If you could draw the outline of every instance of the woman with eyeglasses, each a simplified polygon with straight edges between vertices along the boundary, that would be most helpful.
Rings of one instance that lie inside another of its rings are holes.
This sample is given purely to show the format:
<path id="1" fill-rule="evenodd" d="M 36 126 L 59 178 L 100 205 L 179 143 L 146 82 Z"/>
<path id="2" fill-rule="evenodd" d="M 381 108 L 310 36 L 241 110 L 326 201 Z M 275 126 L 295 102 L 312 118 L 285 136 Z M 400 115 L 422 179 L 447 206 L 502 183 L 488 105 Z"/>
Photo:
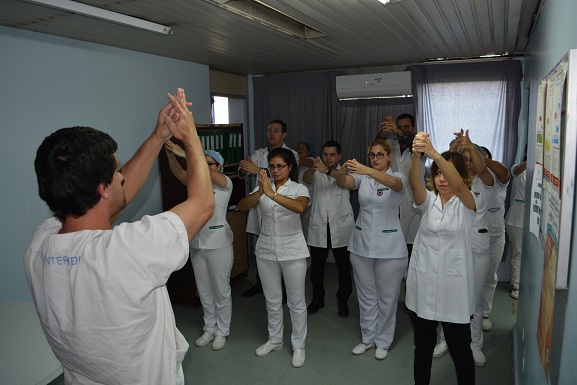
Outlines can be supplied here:
<path id="1" fill-rule="evenodd" d="M 219 152 L 205 149 L 204 154 L 208 164 L 214 192 L 215 204 L 213 216 L 200 231 L 190 242 L 190 257 L 201 303 L 203 308 L 204 332 L 195 342 L 196 346 L 201 347 L 206 345 L 212 341 L 212 350 L 218 350 L 223 349 L 230 329 L 232 310 L 230 276 L 234 260 L 233 243 L 233 233 L 226 219 L 228 203 L 232 193 L 233 187 L 231 179 L 222 173 L 224 160 Z M 175 154 L 171 149 L 177 146 L 171 142 L 167 142 L 166 151 L 171 171 L 186 186 L 187 173 L 176 159 Z"/>
<path id="2" fill-rule="evenodd" d="M 348 247 L 355 280 L 360 313 L 361 342 L 353 348 L 352 353 L 356 355 L 362 354 L 372 348 L 376 348 L 375 359 L 381 360 L 386 358 L 394 337 L 397 305 L 401 284 L 408 261 L 408 253 L 399 218 L 399 206 L 405 192 L 406 178 L 401 172 L 393 172 L 390 168 L 392 158 L 390 144 L 385 139 L 375 139 L 369 146 L 368 156 L 371 167 L 366 166 L 353 159 L 345 162 L 344 167 L 350 174 L 340 174 L 337 178 L 337 184 L 343 188 L 358 189 L 359 213 Z"/>
<path id="3" fill-rule="evenodd" d="M 471 179 L 462 156 L 455 152 L 438 153 L 432 145 L 428 134 L 421 132 L 414 137 L 409 182 L 413 193 L 414 205 L 423 214 L 412 252 L 406 284 L 405 302 L 409 312 L 414 332 L 414 385 L 426 385 L 430 382 L 433 352 L 437 338 L 437 329 L 440 321 L 444 332 L 449 351 L 455 364 L 458 385 L 475 385 L 475 369 L 471 347 L 470 317 L 475 312 L 474 277 L 473 257 L 471 249 L 471 236 L 477 210 L 475 197 L 469 189 Z M 430 169 L 432 177 L 427 181 L 431 191 L 426 188 L 421 176 L 421 153 L 426 154 L 433 162 Z"/>
<path id="4" fill-rule="evenodd" d="M 287 304 L 290 310 L 292 328 L 291 341 L 293 350 L 292 367 L 302 367 L 305 361 L 305 340 L 307 332 L 307 311 L 305 297 L 305 280 L 307 268 L 306 259 L 309 255 L 300 220 L 300 215 L 309 206 L 309 192 L 305 186 L 296 182 L 298 178 L 298 165 L 292 151 L 284 148 L 277 148 L 270 151 L 267 158 L 272 181 L 267 175 L 267 171 L 262 169 L 258 177 L 258 185 L 253 192 L 239 201 L 239 208 L 244 211 L 248 210 L 258 205 L 262 215 L 259 237 L 255 247 L 256 262 L 265 295 L 268 323 L 268 341 L 256 349 L 255 354 L 260 357 L 283 348 L 283 315 L 281 278 L 284 278 L 287 295 Z"/>

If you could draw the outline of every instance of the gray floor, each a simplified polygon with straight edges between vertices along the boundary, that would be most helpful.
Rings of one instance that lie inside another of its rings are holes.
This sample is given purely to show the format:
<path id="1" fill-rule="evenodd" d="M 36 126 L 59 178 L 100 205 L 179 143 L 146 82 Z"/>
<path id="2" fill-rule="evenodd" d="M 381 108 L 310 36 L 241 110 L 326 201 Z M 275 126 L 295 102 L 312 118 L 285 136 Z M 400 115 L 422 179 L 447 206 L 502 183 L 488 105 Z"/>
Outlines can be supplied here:
<path id="1" fill-rule="evenodd" d="M 255 356 L 254 350 L 267 340 L 267 324 L 264 298 L 262 294 L 249 298 L 241 298 L 240 293 L 251 285 L 255 273 L 250 269 L 248 279 L 243 279 L 233 284 L 233 316 L 230 335 L 225 348 L 220 351 L 212 351 L 210 345 L 200 348 L 194 346 L 194 342 L 202 333 L 202 310 L 200 306 L 193 308 L 175 306 L 174 310 L 178 327 L 187 339 L 191 346 L 183 364 L 187 384 L 219 385 L 264 384 L 294 385 L 321 384 L 342 385 L 359 384 L 412 384 L 413 345 L 411 324 L 403 303 L 404 287 L 399 302 L 395 340 L 386 359 L 382 361 L 375 360 L 373 349 L 360 356 L 351 355 L 351 350 L 360 340 L 358 303 L 354 292 L 349 301 L 351 313 L 348 318 L 337 317 L 336 288 L 336 265 L 328 263 L 326 271 L 325 286 L 327 294 L 326 307 L 308 318 L 308 332 L 306 344 L 306 364 L 297 370 L 291 366 L 292 352 L 290 346 L 290 318 L 285 305 L 285 347 L 262 358 Z M 511 334 L 516 315 L 516 301 L 510 298 L 508 284 L 500 283 L 496 292 L 492 319 L 494 326 L 492 331 L 484 333 L 484 352 L 487 358 L 487 366 L 476 370 L 476 385 L 513 385 Z M 452 359 L 447 355 L 433 360 L 431 384 L 448 385 L 457 383 Z M 307 299 L 311 292 L 310 284 L 307 278 Z M 63 384 L 62 376 L 51 385 Z"/>

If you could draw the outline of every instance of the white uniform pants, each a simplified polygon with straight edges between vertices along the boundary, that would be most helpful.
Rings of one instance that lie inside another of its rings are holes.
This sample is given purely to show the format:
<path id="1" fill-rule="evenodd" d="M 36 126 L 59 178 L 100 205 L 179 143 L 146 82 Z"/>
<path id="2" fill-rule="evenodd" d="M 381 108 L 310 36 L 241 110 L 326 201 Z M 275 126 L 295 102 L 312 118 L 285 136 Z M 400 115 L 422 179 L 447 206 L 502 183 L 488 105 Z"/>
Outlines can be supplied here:
<path id="1" fill-rule="evenodd" d="M 505 244 L 505 234 L 497 236 L 490 236 L 489 265 L 487 279 L 484 289 L 484 303 L 483 305 L 484 315 L 488 315 L 492 310 L 492 303 L 495 291 L 498 281 L 497 271 L 502 258 Z"/>
<path id="2" fill-rule="evenodd" d="M 407 266 L 408 258 L 386 259 L 367 258 L 351 253 L 350 258 L 354 276 L 360 313 L 360 325 L 363 343 L 374 343 L 378 348 L 389 349 L 394 337 L 396 322 L 397 305 L 402 279 Z"/>
<path id="3" fill-rule="evenodd" d="M 506 230 L 510 241 L 512 254 L 511 261 L 511 284 L 514 289 L 519 289 L 520 277 L 521 259 L 523 239 L 523 228 L 514 226 L 506 225 Z"/>
<path id="4" fill-rule="evenodd" d="M 230 276 L 234 260 L 233 245 L 230 244 L 222 248 L 216 249 L 190 249 L 190 255 L 200 299 L 203 308 L 204 318 L 204 330 L 218 336 L 228 336 L 231 322 L 232 308 L 230 281 Z"/>
<path id="5" fill-rule="evenodd" d="M 298 349 L 304 349 L 307 330 L 307 309 L 305 297 L 305 283 L 307 267 L 307 263 L 305 258 L 295 260 L 283 261 L 273 261 L 256 257 L 258 272 L 261 280 L 266 303 L 268 325 L 269 341 L 273 343 L 279 343 L 283 342 L 283 321 L 282 288 L 281 280 L 284 279 L 287 297 L 287 302 L 290 312 L 292 326 L 291 341 L 293 350 Z"/>

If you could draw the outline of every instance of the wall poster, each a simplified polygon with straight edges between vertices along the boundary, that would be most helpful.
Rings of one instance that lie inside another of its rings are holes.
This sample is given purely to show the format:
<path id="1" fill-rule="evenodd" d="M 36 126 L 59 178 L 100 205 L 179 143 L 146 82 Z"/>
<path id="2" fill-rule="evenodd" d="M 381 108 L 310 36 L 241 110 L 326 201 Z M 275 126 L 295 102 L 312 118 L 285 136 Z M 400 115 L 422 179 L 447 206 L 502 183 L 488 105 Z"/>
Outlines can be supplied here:
<path id="1" fill-rule="evenodd" d="M 541 204 L 539 222 L 539 237 L 544 248 L 544 260 L 538 323 L 537 328 L 537 339 L 540 356 L 547 380 L 549 380 L 549 355 L 551 350 L 555 293 L 556 289 L 566 289 L 571 248 L 572 223 L 574 196 L 577 131 L 577 50 L 570 50 L 546 78 L 544 90 L 542 94 L 544 105 L 544 118 L 543 133 L 538 132 L 540 124 L 536 124 L 537 138 L 541 135 L 544 143 L 536 143 L 536 150 L 542 152 L 542 158 L 537 152 L 535 172 L 542 169 L 542 175 L 534 175 L 534 181 L 542 177 L 541 190 Z M 542 159 L 542 164 L 537 163 Z"/>

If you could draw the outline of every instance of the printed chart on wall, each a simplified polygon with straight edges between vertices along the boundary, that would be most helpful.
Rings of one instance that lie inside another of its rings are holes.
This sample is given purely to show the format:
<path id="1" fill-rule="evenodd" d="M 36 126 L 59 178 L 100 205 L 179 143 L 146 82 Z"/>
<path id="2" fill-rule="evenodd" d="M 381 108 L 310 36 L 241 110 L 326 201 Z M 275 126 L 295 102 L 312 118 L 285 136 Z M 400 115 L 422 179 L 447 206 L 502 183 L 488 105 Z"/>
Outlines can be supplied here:
<path id="1" fill-rule="evenodd" d="M 536 122 L 536 160 L 532 194 L 531 232 L 537 231 L 544 249 L 544 256 L 539 314 L 537 329 L 537 337 L 540 356 L 547 380 L 549 372 L 555 293 L 556 289 L 566 289 L 570 252 L 572 229 L 577 131 L 576 109 L 577 81 L 577 50 L 570 50 L 539 87 Z"/>

